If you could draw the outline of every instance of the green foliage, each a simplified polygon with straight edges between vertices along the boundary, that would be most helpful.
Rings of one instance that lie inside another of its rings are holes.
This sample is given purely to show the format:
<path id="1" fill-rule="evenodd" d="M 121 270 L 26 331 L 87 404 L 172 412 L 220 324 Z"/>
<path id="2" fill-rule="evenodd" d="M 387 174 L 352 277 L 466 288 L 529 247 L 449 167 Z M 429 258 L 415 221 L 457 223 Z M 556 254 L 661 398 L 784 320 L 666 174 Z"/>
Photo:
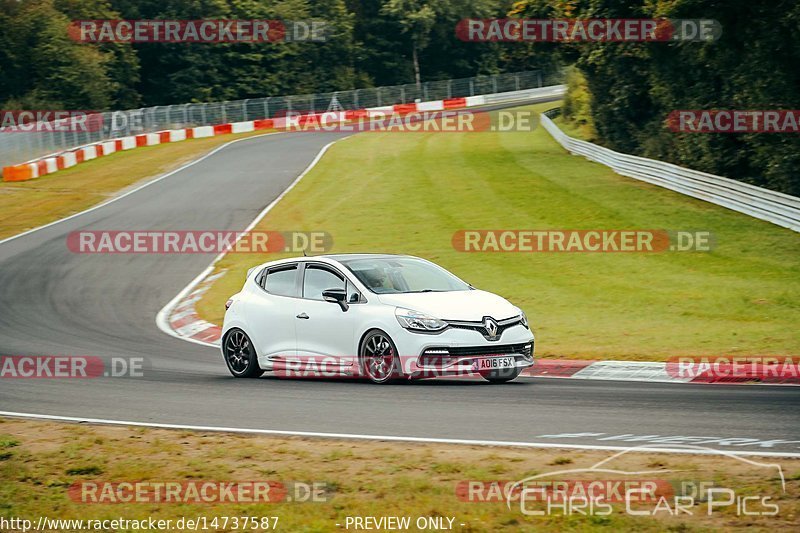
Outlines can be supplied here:
<path id="1" fill-rule="evenodd" d="M 443 0 L 437 3 L 419 0 L 25 0 L 0 0 L 0 105 L 6 107 L 37 108 L 111 109 L 321 92 L 415 82 L 415 62 L 422 81 L 471 76 L 528 68 L 502 58 L 502 49 L 495 43 L 465 43 L 455 39 L 454 26 L 463 17 L 501 17 L 510 7 L 509 0 Z M 201 19 L 278 19 L 286 21 L 323 20 L 326 24 L 326 42 L 309 42 L 188 44 L 180 43 L 79 43 L 69 38 L 66 27 L 74 19 Z"/>
<path id="2" fill-rule="evenodd" d="M 0 435 L 0 449 L 5 449 L 15 447 L 19 445 L 19 441 L 11 436 L 9 435 Z"/>
<path id="3" fill-rule="evenodd" d="M 585 74 L 592 96 L 592 113 L 600 140 L 611 148 L 671 162 L 800 196 L 800 178 L 797 173 L 800 162 L 800 137 L 793 134 L 675 134 L 666 128 L 665 121 L 671 111 L 686 109 L 797 109 L 800 104 L 800 70 L 800 49 L 793 40 L 800 21 L 800 4 L 788 1 L 762 2 L 731 0 L 722 4 L 713 0 L 692 0 L 661 2 L 638 0 L 592 0 L 582 3 L 581 16 L 694 18 L 717 19 L 724 29 L 721 38 L 714 42 L 652 43 L 608 43 L 583 45 L 578 64 Z"/>
<path id="4" fill-rule="evenodd" d="M 530 18 L 629 18 L 714 19 L 722 25 L 721 39 L 712 42 L 590 43 L 540 43 L 521 45 L 516 55 L 526 47 L 533 51 L 550 50 L 554 62 L 576 63 L 586 80 L 597 141 L 613 149 L 671 162 L 800 196 L 800 136 L 793 134 L 674 134 L 665 125 L 669 113 L 676 110 L 724 109 L 757 110 L 775 109 L 792 110 L 800 108 L 800 51 L 795 38 L 800 22 L 800 4 L 790 0 L 763 2 L 748 0 L 730 0 L 722 3 L 715 0 L 522 0 L 515 3 L 509 15 Z M 572 84 L 567 106 L 583 97 Z M 566 114 L 576 114 L 578 110 L 566 109 Z"/>
<path id="5" fill-rule="evenodd" d="M 135 77 L 136 60 L 130 51 L 115 45 L 86 46 L 71 39 L 66 31 L 71 19 L 68 15 L 72 2 L 66 2 L 61 6 L 51 0 L 38 0 L 15 4 L 9 3 L 3 4 L 3 20 L 6 33 L 1 37 L 4 51 L 0 59 L 3 78 L 10 78 L 1 85 L 3 92 L 0 98 L 6 107 L 39 108 L 105 109 L 115 104 L 134 105 L 137 100 L 136 95 L 123 87 Z M 80 9 L 73 12 L 74 18 L 116 16 L 102 0 L 89 0 L 80 4 Z M 133 70 L 134 77 L 129 73 L 123 75 L 122 71 Z"/>
<path id="6" fill-rule="evenodd" d="M 562 108 L 562 114 L 565 120 L 571 122 L 574 126 L 579 128 L 583 133 L 582 137 L 591 140 L 595 137 L 594 121 L 591 112 L 591 96 L 586 78 L 579 69 L 572 67 L 567 72 L 567 93 L 564 98 Z"/>
<path id="7" fill-rule="evenodd" d="M 668 161 L 793 194 L 800 195 L 800 136 L 783 134 L 674 134 L 664 126 L 670 111 L 684 109 L 800 109 L 800 47 L 793 43 L 800 23 L 800 4 L 792 1 L 712 0 L 363 0 L 25 0 L 0 0 L 0 104 L 3 108 L 106 109 L 322 92 L 542 68 L 551 73 L 564 64 L 576 64 L 579 70 L 572 72 L 564 116 L 587 136 L 617 150 Z M 724 29 L 717 42 L 623 43 L 468 43 L 456 39 L 454 28 L 460 19 L 497 17 L 544 18 L 654 18 L 717 19 Z M 291 20 L 319 19 L 328 22 L 327 42 L 238 43 L 208 44 L 154 43 L 132 45 L 116 43 L 88 44 L 72 41 L 66 31 L 71 19 L 140 19 L 257 18 Z"/>

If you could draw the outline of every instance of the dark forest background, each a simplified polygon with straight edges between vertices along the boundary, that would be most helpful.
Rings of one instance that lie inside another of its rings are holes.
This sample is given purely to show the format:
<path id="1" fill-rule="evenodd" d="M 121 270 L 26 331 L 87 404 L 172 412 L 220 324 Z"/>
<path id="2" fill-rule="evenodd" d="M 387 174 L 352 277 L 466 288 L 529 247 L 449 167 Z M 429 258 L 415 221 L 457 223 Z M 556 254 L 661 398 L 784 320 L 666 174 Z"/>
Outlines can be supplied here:
<path id="1" fill-rule="evenodd" d="M 393 0 L 0 0 L 0 109 L 125 109 L 145 106 L 322 92 L 537 69 L 552 71 L 571 64 L 570 93 L 565 111 L 566 118 L 585 128 L 596 141 L 617 150 L 660 159 L 800 195 L 800 137 L 796 134 L 674 134 L 664 125 L 668 113 L 676 109 L 800 109 L 800 2 L 781 0 Z M 717 19 L 724 28 L 717 42 L 651 43 L 466 43 L 455 38 L 455 25 L 460 19 L 497 17 L 550 18 L 640 18 L 649 17 Z M 66 28 L 72 19 L 119 19 L 324 19 L 330 24 L 328 40 L 323 43 L 194 44 L 82 44 L 69 39 Z"/>

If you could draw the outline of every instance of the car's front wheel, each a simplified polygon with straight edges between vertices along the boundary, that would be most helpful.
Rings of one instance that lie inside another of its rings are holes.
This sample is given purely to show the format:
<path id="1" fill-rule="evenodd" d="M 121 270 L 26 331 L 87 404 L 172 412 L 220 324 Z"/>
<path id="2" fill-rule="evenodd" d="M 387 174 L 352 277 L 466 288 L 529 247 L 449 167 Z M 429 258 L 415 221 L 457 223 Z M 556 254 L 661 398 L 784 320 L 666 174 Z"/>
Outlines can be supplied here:
<path id="1" fill-rule="evenodd" d="M 481 373 L 482 377 L 491 383 L 495 383 L 497 384 L 509 382 L 517 378 L 521 372 L 522 368 L 506 368 L 504 369 L 498 369 Z"/>
<path id="2" fill-rule="evenodd" d="M 244 331 L 235 327 L 227 333 L 223 341 L 223 351 L 228 369 L 234 377 L 241 378 L 257 378 L 265 372 L 259 366 L 255 349 L 250 339 Z"/>
<path id="3" fill-rule="evenodd" d="M 380 330 L 371 330 L 363 338 L 359 352 L 359 362 L 361 375 L 374 383 L 382 384 L 396 380 L 402 376 L 400 357 L 394 344 L 389 335 Z"/>

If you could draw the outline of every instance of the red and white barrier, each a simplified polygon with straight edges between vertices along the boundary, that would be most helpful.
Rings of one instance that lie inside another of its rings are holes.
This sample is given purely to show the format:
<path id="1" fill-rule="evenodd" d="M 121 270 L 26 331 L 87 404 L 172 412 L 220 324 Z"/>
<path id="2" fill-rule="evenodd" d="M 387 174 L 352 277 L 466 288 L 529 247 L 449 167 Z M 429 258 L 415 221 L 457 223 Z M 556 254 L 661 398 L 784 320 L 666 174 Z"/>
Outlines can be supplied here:
<path id="1" fill-rule="evenodd" d="M 40 177 L 78 164 L 121 151 L 142 147 L 229 134 L 237 134 L 270 129 L 284 130 L 289 125 L 303 125 L 309 123 L 329 124 L 372 117 L 385 117 L 389 115 L 403 115 L 411 113 L 437 111 L 485 105 L 488 99 L 484 95 L 478 96 L 375 107 L 364 109 L 318 113 L 301 115 L 288 119 L 284 117 L 171 130 L 129 136 L 76 148 L 59 154 L 44 157 L 18 165 L 4 167 L 2 171 L 3 181 L 24 181 Z"/>

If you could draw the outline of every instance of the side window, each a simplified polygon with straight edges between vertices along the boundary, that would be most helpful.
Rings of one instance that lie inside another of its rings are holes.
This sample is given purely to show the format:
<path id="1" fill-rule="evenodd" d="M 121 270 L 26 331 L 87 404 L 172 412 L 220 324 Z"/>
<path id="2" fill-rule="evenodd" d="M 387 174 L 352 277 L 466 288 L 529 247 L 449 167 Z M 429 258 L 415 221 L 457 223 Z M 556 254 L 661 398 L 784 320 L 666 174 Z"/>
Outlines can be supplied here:
<path id="1" fill-rule="evenodd" d="M 269 271 L 265 278 L 263 286 L 266 291 L 272 294 L 283 296 L 296 296 L 295 285 L 296 281 L 297 265 L 287 267 L 281 267 Z"/>
<path id="2" fill-rule="evenodd" d="M 323 300 L 322 293 L 324 290 L 336 288 L 345 289 L 345 280 L 337 274 L 325 268 L 313 265 L 308 265 L 305 270 L 303 288 L 303 297 L 307 299 L 318 300 Z"/>

